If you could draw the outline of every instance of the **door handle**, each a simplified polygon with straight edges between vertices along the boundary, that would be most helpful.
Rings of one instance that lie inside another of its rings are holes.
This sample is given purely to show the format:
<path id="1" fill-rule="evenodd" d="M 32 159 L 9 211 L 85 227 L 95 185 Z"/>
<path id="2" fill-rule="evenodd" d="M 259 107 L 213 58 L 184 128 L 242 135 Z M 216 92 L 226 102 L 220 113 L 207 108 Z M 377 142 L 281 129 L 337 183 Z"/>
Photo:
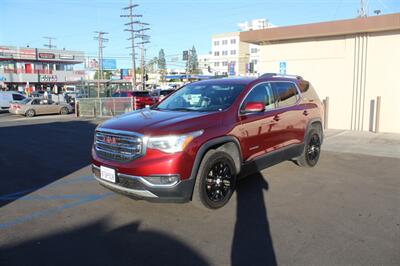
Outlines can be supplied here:
<path id="1" fill-rule="evenodd" d="M 307 110 L 304 110 L 303 113 L 303 115 L 307 116 L 309 113 Z"/>
<path id="2" fill-rule="evenodd" d="M 273 120 L 278 121 L 280 120 L 280 116 L 279 115 L 275 115 L 273 119 Z"/>

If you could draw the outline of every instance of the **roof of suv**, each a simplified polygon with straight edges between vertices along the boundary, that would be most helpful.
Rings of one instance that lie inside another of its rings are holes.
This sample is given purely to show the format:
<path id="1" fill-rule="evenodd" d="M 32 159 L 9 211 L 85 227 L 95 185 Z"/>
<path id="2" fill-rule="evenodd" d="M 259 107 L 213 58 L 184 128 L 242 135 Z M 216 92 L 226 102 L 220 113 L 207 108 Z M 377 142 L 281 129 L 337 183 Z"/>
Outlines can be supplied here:
<path id="1" fill-rule="evenodd" d="M 268 73 L 264 74 L 259 77 L 243 77 L 225 78 L 211 79 L 195 82 L 195 84 L 204 85 L 210 84 L 215 85 L 247 85 L 252 82 L 258 80 L 292 80 L 290 81 L 297 80 L 302 80 L 304 79 L 300 76 L 296 75 L 282 75 L 275 73 Z"/>

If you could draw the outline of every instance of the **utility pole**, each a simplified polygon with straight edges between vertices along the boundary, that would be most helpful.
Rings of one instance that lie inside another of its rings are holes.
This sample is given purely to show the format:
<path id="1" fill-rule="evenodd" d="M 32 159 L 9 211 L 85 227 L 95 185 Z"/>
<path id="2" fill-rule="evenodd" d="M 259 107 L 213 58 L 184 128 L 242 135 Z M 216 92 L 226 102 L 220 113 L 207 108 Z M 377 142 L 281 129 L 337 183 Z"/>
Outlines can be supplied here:
<path id="1" fill-rule="evenodd" d="M 151 42 L 149 40 L 150 36 L 149 35 L 145 35 L 144 33 L 146 30 L 150 30 L 150 28 L 144 28 L 150 24 L 141 22 L 140 24 L 141 28 L 139 31 L 139 33 L 136 37 L 141 38 L 141 42 L 140 42 L 137 44 L 141 46 L 141 78 L 142 90 L 146 89 L 145 88 L 145 50 L 144 45 Z"/>
<path id="2" fill-rule="evenodd" d="M 99 99 L 100 95 L 100 79 L 104 79 L 103 72 L 103 48 L 105 48 L 106 47 L 102 44 L 105 42 L 109 42 L 107 41 L 109 40 L 103 37 L 105 34 L 109 34 L 107 33 L 109 32 L 98 31 L 94 32 L 99 36 L 94 37 L 94 40 L 98 40 L 98 66 L 97 85 L 97 96 Z"/>
<path id="3" fill-rule="evenodd" d="M 366 10 L 366 2 L 364 0 L 360 0 L 360 9 L 358 11 L 358 17 L 363 18 L 363 17 L 367 17 Z"/>
<path id="4" fill-rule="evenodd" d="M 46 36 L 42 38 L 49 40 L 48 41 L 48 44 L 44 44 L 44 47 L 46 47 L 50 49 L 55 48 L 57 47 L 54 45 L 52 45 L 52 40 L 54 40 L 57 38 L 51 37 Z"/>
<path id="5" fill-rule="evenodd" d="M 131 49 L 132 63 L 132 90 L 135 90 L 136 84 L 136 68 L 135 55 L 136 57 L 135 50 L 135 32 L 139 32 L 134 30 L 134 25 L 140 23 L 140 21 L 134 21 L 134 18 L 138 17 L 142 17 L 142 15 L 136 14 L 134 14 L 134 8 L 135 8 L 140 5 L 136 4 L 132 4 L 132 0 L 129 1 L 129 6 L 123 8 L 123 10 L 129 10 L 128 14 L 122 15 L 119 16 L 121 17 L 125 17 L 129 18 L 129 22 L 124 24 L 126 25 L 124 26 L 130 26 L 126 29 L 123 30 L 129 32 L 130 32 L 131 37 L 127 39 L 132 41 L 131 42 L 131 46 L 127 48 Z"/>

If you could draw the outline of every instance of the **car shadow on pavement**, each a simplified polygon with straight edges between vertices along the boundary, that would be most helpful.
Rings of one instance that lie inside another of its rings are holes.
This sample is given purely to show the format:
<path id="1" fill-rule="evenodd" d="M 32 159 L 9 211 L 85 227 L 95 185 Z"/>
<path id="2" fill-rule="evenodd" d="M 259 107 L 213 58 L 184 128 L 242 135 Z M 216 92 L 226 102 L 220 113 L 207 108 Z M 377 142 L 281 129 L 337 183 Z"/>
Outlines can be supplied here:
<path id="1" fill-rule="evenodd" d="M 11 126 L 0 126 L 0 207 L 5 205 L 19 198 L 70 174 L 90 164 L 91 160 L 90 153 L 93 140 L 93 133 L 96 125 L 87 121 L 67 121 L 47 123 Z"/>
<path id="2" fill-rule="evenodd" d="M 264 190 L 268 190 L 269 186 L 267 182 L 260 173 L 256 173 L 239 181 L 236 189 L 237 201 L 237 217 L 234 232 L 231 255 L 231 259 L 232 265 L 257 265 L 272 266 L 277 265 L 270 229 L 263 192 Z"/>
<path id="3" fill-rule="evenodd" d="M 121 227 L 109 230 L 105 218 L 94 222 L 73 230 L 54 234 L 38 238 L 11 246 L 0 248 L 0 265 L 112 265 L 210 265 L 205 259 L 190 247 L 184 243 L 164 233 L 146 229 L 144 230 L 139 230 L 140 222 L 134 222 Z"/>

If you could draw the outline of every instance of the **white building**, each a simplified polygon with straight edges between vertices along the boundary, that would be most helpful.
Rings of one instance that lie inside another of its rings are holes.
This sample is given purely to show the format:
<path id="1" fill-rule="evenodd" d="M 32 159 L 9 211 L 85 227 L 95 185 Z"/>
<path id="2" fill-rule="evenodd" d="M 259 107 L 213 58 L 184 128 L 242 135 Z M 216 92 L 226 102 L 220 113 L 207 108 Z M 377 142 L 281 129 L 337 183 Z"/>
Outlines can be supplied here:
<path id="1" fill-rule="evenodd" d="M 211 59 L 211 54 L 204 54 L 202 55 L 198 55 L 199 69 L 201 70 L 201 74 L 205 75 L 209 75 L 212 73 L 208 71 L 209 66 L 211 71 L 211 67 L 210 63 Z"/>
<path id="2" fill-rule="evenodd" d="M 216 34 L 212 36 L 212 51 L 209 60 L 209 64 L 213 73 L 217 75 L 230 75 L 241 76 L 258 75 L 259 55 L 259 45 L 241 42 L 239 36 L 241 32 L 233 32 L 229 33 Z M 275 27 L 275 26 L 271 24 L 265 19 L 257 19 L 249 21 L 238 24 L 240 31 L 248 31 L 257 30 Z M 253 66 L 253 73 L 250 73 L 250 62 Z"/>
<path id="3" fill-rule="evenodd" d="M 229 75 L 244 76 L 246 73 L 246 65 L 248 62 L 248 51 L 249 43 L 240 42 L 239 32 L 234 32 L 230 33 L 217 34 L 212 36 L 212 50 L 210 64 L 212 72 L 217 75 Z"/>
<path id="4" fill-rule="evenodd" d="M 400 13 L 370 17 L 273 28 L 240 32 L 241 41 L 259 45 L 259 62 L 258 66 L 263 73 L 270 72 L 284 73 L 300 75 L 313 84 L 322 100 L 329 96 L 329 109 L 326 122 L 328 127 L 333 129 L 364 130 L 400 133 L 400 107 L 399 103 L 400 93 L 399 65 L 400 59 Z M 376 104 L 380 96 L 380 105 Z"/>

